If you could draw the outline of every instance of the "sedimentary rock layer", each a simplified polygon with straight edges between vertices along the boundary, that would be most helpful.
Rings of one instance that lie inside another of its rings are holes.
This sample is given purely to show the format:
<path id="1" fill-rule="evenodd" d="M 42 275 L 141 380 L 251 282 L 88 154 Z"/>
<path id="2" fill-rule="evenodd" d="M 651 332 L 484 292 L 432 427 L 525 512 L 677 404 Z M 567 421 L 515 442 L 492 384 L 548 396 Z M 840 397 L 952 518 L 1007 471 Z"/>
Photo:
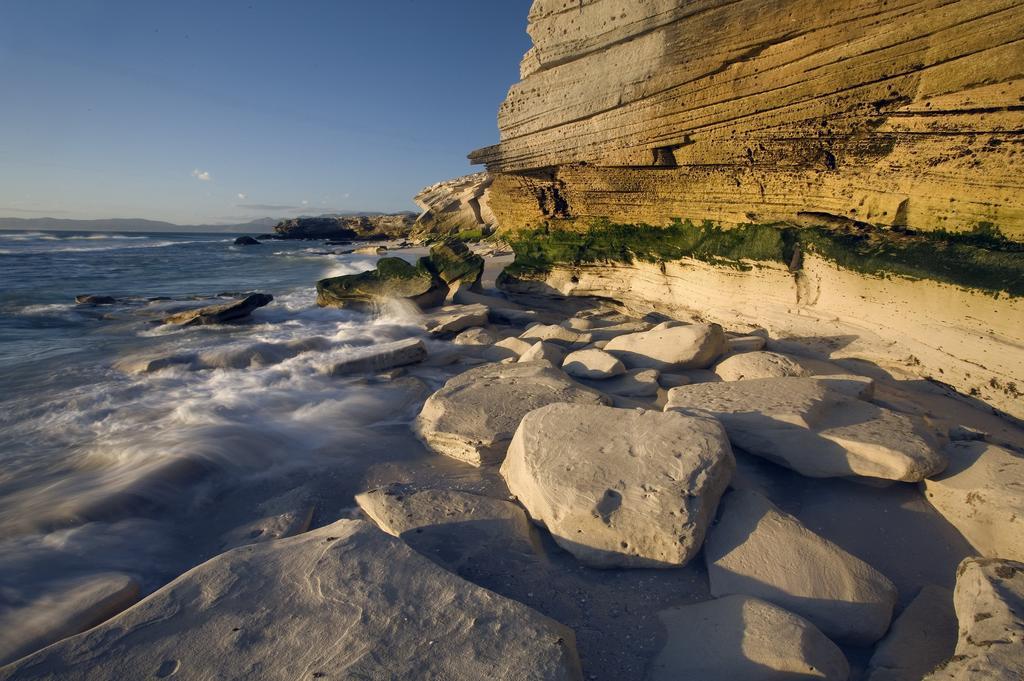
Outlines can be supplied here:
<path id="1" fill-rule="evenodd" d="M 605 217 L 618 222 L 664 224 L 676 216 L 736 223 L 793 220 L 817 222 L 829 216 L 870 224 L 930 230 L 965 230 L 987 221 L 1019 240 L 1024 236 L 1024 113 L 1024 6 L 1018 0 L 853 0 L 825 3 L 808 0 L 582 0 L 535 0 L 528 29 L 535 45 L 524 61 L 523 80 L 512 87 L 499 113 L 501 143 L 470 155 L 494 174 L 489 201 L 503 228 L 535 224 L 551 217 Z"/>

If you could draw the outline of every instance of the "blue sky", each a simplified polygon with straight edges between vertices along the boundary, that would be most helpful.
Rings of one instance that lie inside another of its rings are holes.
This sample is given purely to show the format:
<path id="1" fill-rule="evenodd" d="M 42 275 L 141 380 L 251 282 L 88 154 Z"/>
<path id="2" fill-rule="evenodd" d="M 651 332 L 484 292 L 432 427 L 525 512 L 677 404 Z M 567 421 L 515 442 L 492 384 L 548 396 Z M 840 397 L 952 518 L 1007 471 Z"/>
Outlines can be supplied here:
<path id="1" fill-rule="evenodd" d="M 530 44 L 525 27 L 530 0 L 247 0 L 0 0 L 0 216 L 83 218 L 138 217 L 185 223 L 215 223 L 346 210 L 394 211 L 415 209 L 410 198 L 424 185 L 473 171 L 465 157 L 471 149 L 497 142 L 496 109 L 518 74 L 518 61 Z"/>

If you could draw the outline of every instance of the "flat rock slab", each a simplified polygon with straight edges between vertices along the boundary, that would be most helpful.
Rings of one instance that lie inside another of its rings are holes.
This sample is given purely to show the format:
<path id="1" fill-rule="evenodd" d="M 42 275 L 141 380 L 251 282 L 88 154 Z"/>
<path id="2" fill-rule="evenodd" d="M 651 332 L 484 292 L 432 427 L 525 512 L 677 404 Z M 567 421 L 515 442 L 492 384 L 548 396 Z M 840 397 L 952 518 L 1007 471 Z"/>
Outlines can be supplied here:
<path id="1" fill-rule="evenodd" d="M 677 681 L 684 679 L 707 681 L 783 681 L 787 679 L 845 681 L 849 675 L 848 663 L 840 649 L 810 622 L 777 606 L 756 598 L 737 595 L 690 605 L 663 610 L 658 615 L 668 633 L 665 646 L 652 663 L 648 681 Z"/>
<path id="2" fill-rule="evenodd" d="M 451 305 L 442 307 L 424 316 L 423 321 L 423 327 L 432 335 L 455 334 L 470 328 L 482 326 L 488 322 L 488 308 L 481 304 L 471 304 L 469 305 Z"/>
<path id="3" fill-rule="evenodd" d="M 455 490 L 409 490 L 399 484 L 356 494 L 356 502 L 367 516 L 382 530 L 403 540 L 417 551 L 449 569 L 458 572 L 464 568 L 472 568 L 476 563 L 505 560 L 510 552 L 532 557 L 542 552 L 529 519 L 522 508 L 508 501 Z"/>
<path id="4" fill-rule="evenodd" d="M 736 466 L 724 429 L 713 420 L 655 411 L 629 410 L 590 405 L 554 404 L 529 412 L 519 426 L 500 471 L 508 486 L 534 519 L 548 529 L 558 544 L 584 563 L 597 567 L 675 567 L 684 565 L 700 550 L 708 524 Z"/>
<path id="5" fill-rule="evenodd" d="M 593 348 L 575 351 L 566 356 L 562 366 L 563 370 L 570 375 L 578 378 L 591 379 L 606 379 L 624 374 L 626 370 L 621 361 L 614 356 L 600 349 Z"/>
<path id="6" fill-rule="evenodd" d="M 886 637 L 878 644 L 870 661 L 867 681 L 917 681 L 953 655 L 958 636 L 957 620 L 953 602 L 953 591 L 942 587 L 929 585 L 924 587 L 893 623 Z"/>
<path id="7" fill-rule="evenodd" d="M 427 358 L 427 350 L 422 340 L 412 338 L 359 349 L 354 351 L 354 356 L 335 363 L 328 371 L 329 375 L 338 376 L 359 373 L 372 373 L 417 363 Z"/>
<path id="8" fill-rule="evenodd" d="M 573 331 L 556 324 L 535 324 L 521 334 L 519 338 L 528 342 L 545 341 L 566 346 L 581 346 L 591 342 L 590 334 Z"/>
<path id="9" fill-rule="evenodd" d="M 856 645 L 868 645 L 880 639 L 888 629 L 897 597 L 896 588 L 890 580 L 869 565 L 806 528 L 794 517 L 779 510 L 767 498 L 753 491 L 731 491 L 723 500 L 718 522 L 710 531 L 705 549 L 712 595 L 745 594 L 762 598 L 808 619 L 832 639 Z"/>
<path id="10" fill-rule="evenodd" d="M 735 446 L 811 477 L 863 476 L 914 482 L 943 471 L 947 460 L 936 448 L 918 419 L 883 408 L 857 398 L 870 388 L 870 381 L 856 381 L 846 377 L 804 378 L 788 377 L 699 384 L 674 388 L 669 391 L 665 409 L 714 416 L 724 424 Z"/>
<path id="11" fill-rule="evenodd" d="M 0 665 L 4 665 L 60 640 L 84 631 L 114 616 L 138 600 L 141 587 L 133 577 L 119 573 L 103 573 L 54 583 L 42 594 L 30 602 L 17 604 L 5 602 L 0 614 Z"/>
<path id="12" fill-rule="evenodd" d="M 580 379 L 583 383 L 602 392 L 620 397 L 643 398 L 656 397 L 660 388 L 659 381 L 659 372 L 654 369 L 633 369 L 615 377 L 597 380 Z"/>
<path id="13" fill-rule="evenodd" d="M 403 679 L 426 678 L 472 681 L 483 679 L 580 679 L 572 631 L 523 605 L 460 579 L 366 522 L 343 520 L 297 537 L 245 547 L 222 554 L 195 568 L 114 619 L 82 635 L 64 641 L 0 670 L 0 679 L 146 679 L 153 678 L 220 679 L 256 678 L 285 681 L 300 679 Z"/>
<path id="14" fill-rule="evenodd" d="M 943 473 L 922 483 L 926 498 L 982 555 L 1024 561 L 1024 457 L 997 446 L 976 441 L 954 442 L 944 450 L 951 462 Z"/>
<path id="15" fill-rule="evenodd" d="M 673 325 L 667 324 L 658 326 L 649 331 L 616 336 L 605 346 L 604 350 L 617 357 L 629 368 L 652 368 L 665 371 L 709 368 L 725 350 L 726 340 L 722 327 L 716 324 Z"/>
<path id="16" fill-rule="evenodd" d="M 797 376 L 806 376 L 809 372 L 795 359 L 779 353 L 764 351 L 754 351 L 731 355 L 720 361 L 714 368 L 715 373 L 724 381 L 732 381 L 765 378 L 773 378 Z"/>
<path id="17" fill-rule="evenodd" d="M 608 399 L 598 392 L 575 383 L 561 371 L 544 362 L 491 364 L 473 368 L 449 380 L 443 387 L 428 398 L 415 424 L 416 432 L 435 452 L 475 465 L 496 464 L 503 460 L 508 446 L 523 416 L 534 409 L 554 403 L 607 404 Z"/>
<path id="18" fill-rule="evenodd" d="M 214 305 L 186 311 L 171 315 L 162 320 L 164 324 L 184 326 L 233 323 L 248 317 L 254 310 L 264 306 L 273 301 L 273 295 L 258 293 L 247 296 L 243 299 L 222 304 Z"/>
<path id="19" fill-rule="evenodd" d="M 924 681 L 1006 681 L 1024 678 L 1024 562 L 987 558 L 968 558 L 961 563 L 957 571 L 957 581 L 954 593 L 954 605 L 959 624 L 959 634 L 954 656 L 925 678 Z"/>
<path id="20" fill-rule="evenodd" d="M 479 327 L 473 327 L 465 330 L 460 333 L 454 338 L 452 342 L 459 345 L 482 346 L 489 346 L 494 344 L 497 340 L 493 334 L 486 329 Z"/>

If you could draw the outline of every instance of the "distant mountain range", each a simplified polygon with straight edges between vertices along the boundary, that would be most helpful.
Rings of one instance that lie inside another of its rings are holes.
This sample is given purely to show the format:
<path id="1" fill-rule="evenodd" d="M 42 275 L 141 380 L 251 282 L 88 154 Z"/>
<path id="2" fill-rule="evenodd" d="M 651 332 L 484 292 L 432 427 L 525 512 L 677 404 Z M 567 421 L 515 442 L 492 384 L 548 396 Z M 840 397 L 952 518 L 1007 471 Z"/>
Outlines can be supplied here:
<path id="1" fill-rule="evenodd" d="M 40 218 L 8 218 L 0 217 L 0 229 L 35 230 L 112 231 L 179 232 L 225 232 L 262 233 L 269 232 L 282 219 L 266 217 L 239 224 L 218 224 L 180 225 L 168 222 L 133 218 L 119 218 L 88 220 L 65 219 L 44 217 Z M 319 217 L 360 216 L 380 215 L 380 213 L 357 211 L 339 213 L 333 213 Z"/>

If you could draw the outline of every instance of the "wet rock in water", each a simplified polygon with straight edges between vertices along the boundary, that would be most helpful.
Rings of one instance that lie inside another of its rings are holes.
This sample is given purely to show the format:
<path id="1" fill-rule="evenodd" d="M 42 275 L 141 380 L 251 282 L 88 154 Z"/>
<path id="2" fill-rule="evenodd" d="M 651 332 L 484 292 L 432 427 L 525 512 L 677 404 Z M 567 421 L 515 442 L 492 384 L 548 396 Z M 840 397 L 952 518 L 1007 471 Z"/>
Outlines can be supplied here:
<path id="1" fill-rule="evenodd" d="M 927 500 L 951 524 L 984 556 L 1024 561 L 1024 458 L 1004 448 L 978 441 L 954 442 L 944 450 L 949 459 L 949 466 L 942 473 L 921 483 Z"/>
<path id="2" fill-rule="evenodd" d="M 436 452 L 477 466 L 500 463 L 521 419 L 530 411 L 557 402 L 592 404 L 607 404 L 608 399 L 596 391 L 583 387 L 569 379 L 562 371 L 542 362 L 531 363 L 492 364 L 474 368 L 450 379 L 443 387 L 428 398 L 416 422 L 416 432 Z"/>
<path id="3" fill-rule="evenodd" d="M 433 335 L 454 334 L 469 328 L 480 326 L 488 322 L 488 308 L 480 304 L 471 304 L 469 305 L 450 305 L 442 307 L 437 310 L 425 315 L 423 319 L 423 327 Z"/>
<path id="4" fill-rule="evenodd" d="M 210 369 L 243 369 L 251 367 L 264 367 L 274 365 L 303 353 L 313 351 L 323 352 L 333 347 L 333 341 L 324 337 L 310 337 L 310 338 L 279 342 L 264 342 L 238 346 L 214 347 L 199 354 L 193 368 Z M 148 369 L 153 370 L 151 362 Z"/>
<path id="5" fill-rule="evenodd" d="M 449 288 L 431 271 L 427 258 L 421 258 L 415 266 L 398 257 L 387 257 L 379 259 L 376 269 L 360 273 L 323 279 L 317 282 L 317 304 L 322 307 L 369 309 L 390 299 L 398 298 L 410 300 L 421 307 L 432 307 L 443 304 Z"/>
<path id="6" fill-rule="evenodd" d="M 475 291 L 480 291 L 480 280 L 482 276 L 484 267 L 484 261 L 482 257 L 471 252 L 464 242 L 457 240 L 448 240 L 431 246 L 429 253 L 429 259 L 437 275 L 450 287 L 456 285 Z"/>
<path id="7" fill-rule="evenodd" d="M 163 319 L 164 324 L 183 326 L 232 323 L 247 318 L 253 311 L 270 303 L 274 299 L 272 295 L 258 293 L 249 295 L 242 299 L 227 303 L 203 307 L 174 314 Z"/>
<path id="8" fill-rule="evenodd" d="M 519 357 L 518 362 L 536 362 L 541 361 L 549 363 L 552 367 L 559 367 L 565 359 L 565 351 L 557 345 L 551 342 L 537 341 L 526 351 Z"/>
<path id="9" fill-rule="evenodd" d="M 762 598 L 808 619 L 832 639 L 856 645 L 868 645 L 880 639 L 888 629 L 898 594 L 892 582 L 874 568 L 808 529 L 796 518 L 781 511 L 765 497 L 752 490 L 731 491 L 723 498 L 718 522 L 711 529 L 704 547 L 712 595 L 745 594 Z"/>
<path id="10" fill-rule="evenodd" d="M 224 553 L 193 569 L 116 618 L 80 636 L 66 640 L 0 670 L 0 679 L 149 679 L 176 669 L 180 678 L 209 679 L 254 675 L 269 681 L 291 681 L 308 678 L 385 679 L 441 678 L 451 681 L 477 681 L 481 679 L 578 680 L 580 676 L 573 631 L 529 608 L 461 579 L 366 522 L 345 520 L 292 538 L 243 547 Z"/>
<path id="11" fill-rule="evenodd" d="M 953 591 L 942 587 L 929 585 L 924 587 L 893 623 L 885 638 L 878 644 L 870 660 L 867 681 L 917 681 L 953 655 L 958 633 L 956 615 L 953 603 Z"/>
<path id="12" fill-rule="evenodd" d="M 690 325 L 661 325 L 649 331 L 616 336 L 605 347 L 605 351 L 621 359 L 627 368 L 652 368 L 664 371 L 687 369 L 703 369 L 709 367 L 725 351 L 725 336 L 721 326 L 714 324 L 694 324 Z"/>
<path id="13" fill-rule="evenodd" d="M 663 610 L 658 615 L 667 632 L 667 643 L 652 663 L 648 681 L 677 681 L 684 679 L 707 681 L 782 681 L 786 679 L 845 681 L 849 675 L 849 664 L 840 649 L 816 627 L 805 619 L 763 600 L 746 596 L 736 595 L 690 605 Z"/>
<path id="14" fill-rule="evenodd" d="M 795 359 L 775 352 L 759 351 L 752 351 L 728 356 L 713 367 L 715 372 L 724 381 L 733 381 L 765 378 L 796 377 L 806 376 L 809 372 Z"/>
<path id="15" fill-rule="evenodd" d="M 616 409 L 594 405 L 553 404 L 530 412 L 521 421 L 500 471 L 510 489 L 534 519 L 548 529 L 558 544 L 585 564 L 597 567 L 674 567 L 685 565 L 700 550 L 708 524 L 736 466 L 724 429 L 714 420 L 653 411 Z"/>
<path id="16" fill-rule="evenodd" d="M 116 304 L 117 300 L 113 297 L 109 296 L 95 295 L 76 295 L 75 300 L 76 304 L 81 305 L 99 306 L 112 305 Z"/>
<path id="17" fill-rule="evenodd" d="M 261 245 L 260 241 L 252 237 L 248 236 L 240 236 L 233 241 L 234 245 L 243 245 L 247 246 L 256 245 Z"/>
<path id="18" fill-rule="evenodd" d="M 1024 567 L 1024 563 L 996 558 L 967 558 L 958 566 L 954 602 L 959 628 L 959 633 L 954 656 L 926 677 L 923 681 L 995 681 L 1024 679 Z"/>
<path id="19" fill-rule="evenodd" d="M 482 346 L 489 346 L 494 344 L 497 340 L 493 334 L 486 329 L 479 327 L 473 327 L 463 331 L 456 336 L 452 342 L 459 345 Z"/>
<path id="20" fill-rule="evenodd" d="M 563 370 L 570 375 L 578 378 L 593 379 L 608 379 L 623 374 L 627 371 L 621 361 L 612 355 L 599 349 L 584 349 L 570 353 L 566 358 L 562 366 Z"/>
<path id="21" fill-rule="evenodd" d="M 657 396 L 659 388 L 659 371 L 652 369 L 633 369 L 612 378 L 595 380 L 581 379 L 584 384 L 606 393 L 620 397 L 641 398 Z"/>
<path id="22" fill-rule="evenodd" d="M 140 593 L 140 585 L 132 576 L 119 573 L 103 573 L 84 577 L 64 580 L 48 585 L 41 594 L 26 602 L 18 602 L 4 598 L 4 606 L 0 611 L 0 667 L 51 644 L 84 631 L 114 616 L 137 601 Z"/>
<path id="23" fill-rule="evenodd" d="M 535 324 L 522 333 L 518 338 L 533 343 L 540 341 L 544 341 L 552 343 L 557 343 L 564 346 L 583 345 L 590 342 L 590 337 L 588 333 L 583 334 L 569 330 L 555 324 Z"/>
<path id="24" fill-rule="evenodd" d="M 356 501 L 365 514 L 387 533 L 401 538 L 414 549 L 451 570 L 471 569 L 478 563 L 506 560 L 510 553 L 531 556 L 539 554 L 541 550 L 530 522 L 522 508 L 507 501 L 454 490 L 409 490 L 400 484 L 356 494 Z"/>
<path id="25" fill-rule="evenodd" d="M 315 511 L 315 506 L 306 499 L 300 489 L 267 501 L 259 505 L 258 511 L 269 515 L 236 527 L 224 535 L 222 550 L 227 550 L 241 546 L 290 537 L 308 531 Z"/>
<path id="26" fill-rule="evenodd" d="M 870 389 L 870 379 L 858 381 L 843 377 L 758 379 L 682 386 L 669 390 L 666 408 L 714 416 L 724 424 L 734 445 L 752 454 L 758 455 L 810 477 L 864 476 L 914 482 L 942 471 L 946 464 L 946 458 L 938 452 L 921 420 L 880 407 L 854 397 Z"/>
<path id="27" fill-rule="evenodd" d="M 354 355 L 335 363 L 329 368 L 328 373 L 333 376 L 339 376 L 357 373 L 373 373 L 421 362 L 427 357 L 427 350 L 422 340 L 411 338 L 354 350 Z"/>
<path id="28" fill-rule="evenodd" d="M 142 355 L 129 355 L 114 362 L 114 368 L 125 373 L 134 374 L 142 374 L 151 373 L 172 367 L 180 367 L 192 370 L 199 367 L 199 361 L 197 353 L 180 353 L 171 355 L 151 357 Z"/>

